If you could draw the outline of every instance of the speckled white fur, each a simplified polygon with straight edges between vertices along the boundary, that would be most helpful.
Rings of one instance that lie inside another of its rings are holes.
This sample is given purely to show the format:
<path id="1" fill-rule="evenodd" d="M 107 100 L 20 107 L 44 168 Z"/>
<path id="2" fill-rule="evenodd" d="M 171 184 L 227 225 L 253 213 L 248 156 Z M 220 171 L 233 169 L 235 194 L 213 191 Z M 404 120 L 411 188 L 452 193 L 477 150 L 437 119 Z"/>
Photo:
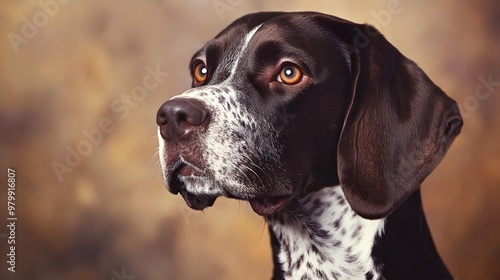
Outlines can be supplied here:
<path id="1" fill-rule="evenodd" d="M 281 218 L 273 217 L 268 221 L 281 245 L 281 249 L 278 257 L 284 271 L 286 279 L 366 279 L 366 274 L 371 273 L 374 279 L 380 279 L 380 268 L 376 268 L 371 255 L 375 237 L 383 233 L 384 220 L 367 220 L 357 215 L 351 208 L 347 202 L 339 185 L 335 187 L 326 187 L 299 200 L 295 210 L 280 212 Z"/>

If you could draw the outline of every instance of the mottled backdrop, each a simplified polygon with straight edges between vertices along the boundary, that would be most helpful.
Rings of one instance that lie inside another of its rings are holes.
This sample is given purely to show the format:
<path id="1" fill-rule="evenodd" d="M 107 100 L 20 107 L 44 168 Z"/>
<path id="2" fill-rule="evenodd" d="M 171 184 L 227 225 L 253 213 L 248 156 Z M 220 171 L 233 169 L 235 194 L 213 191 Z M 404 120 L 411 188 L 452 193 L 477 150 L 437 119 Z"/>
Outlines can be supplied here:
<path id="1" fill-rule="evenodd" d="M 0 278 L 26 280 L 119 279 L 269 279 L 272 267 L 267 230 L 263 219 L 253 213 L 247 203 L 221 199 L 203 213 L 190 211 L 180 197 L 170 195 L 163 186 L 155 153 L 157 148 L 155 114 L 161 103 L 190 86 L 187 63 L 193 52 L 233 20 L 249 12 L 268 10 L 314 10 L 377 26 L 405 55 L 416 61 L 437 84 L 460 104 L 465 121 L 464 128 L 442 163 L 423 185 L 425 209 L 438 248 L 446 263 L 458 279 L 500 279 L 500 1 L 472 1 L 389 0 L 311 1 L 189 0 L 185 1 L 79 0 L 0 0 Z M 17 182 L 16 195 L 16 273 L 8 272 L 9 232 L 7 225 L 7 167 L 15 169 Z"/>

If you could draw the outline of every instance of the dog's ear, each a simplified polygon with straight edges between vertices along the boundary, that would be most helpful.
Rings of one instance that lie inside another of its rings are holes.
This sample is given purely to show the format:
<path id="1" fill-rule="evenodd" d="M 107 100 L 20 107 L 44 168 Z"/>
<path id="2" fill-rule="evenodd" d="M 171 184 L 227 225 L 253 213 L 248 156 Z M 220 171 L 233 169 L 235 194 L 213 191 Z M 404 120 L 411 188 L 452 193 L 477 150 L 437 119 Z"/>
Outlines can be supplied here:
<path id="1" fill-rule="evenodd" d="M 454 139 L 461 131 L 462 121 L 456 102 L 447 96 L 439 87 L 435 85 L 415 63 L 405 57 L 374 28 L 367 25 L 357 25 L 358 32 L 366 29 L 365 41 L 362 46 L 355 46 L 351 54 L 351 63 L 353 82 L 352 98 L 347 112 L 338 146 L 338 173 L 341 185 L 347 199 L 354 211 L 363 217 L 373 219 L 387 216 L 419 188 L 421 183 L 441 160 Z M 357 39 L 353 38 L 351 42 L 355 45 Z"/>

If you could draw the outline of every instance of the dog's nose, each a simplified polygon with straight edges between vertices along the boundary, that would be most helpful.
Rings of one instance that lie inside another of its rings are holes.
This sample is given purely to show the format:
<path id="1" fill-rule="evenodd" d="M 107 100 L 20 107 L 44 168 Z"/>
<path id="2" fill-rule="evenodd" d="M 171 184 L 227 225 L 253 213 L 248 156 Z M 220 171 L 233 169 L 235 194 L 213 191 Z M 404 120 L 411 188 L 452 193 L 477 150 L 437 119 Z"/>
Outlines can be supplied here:
<path id="1" fill-rule="evenodd" d="M 177 140 L 184 140 L 189 138 L 195 132 L 206 127 L 209 121 L 209 113 L 202 102 L 194 99 L 180 98 L 167 101 L 160 107 L 157 113 L 157 124 L 159 125 L 162 138 L 168 141 Z"/>

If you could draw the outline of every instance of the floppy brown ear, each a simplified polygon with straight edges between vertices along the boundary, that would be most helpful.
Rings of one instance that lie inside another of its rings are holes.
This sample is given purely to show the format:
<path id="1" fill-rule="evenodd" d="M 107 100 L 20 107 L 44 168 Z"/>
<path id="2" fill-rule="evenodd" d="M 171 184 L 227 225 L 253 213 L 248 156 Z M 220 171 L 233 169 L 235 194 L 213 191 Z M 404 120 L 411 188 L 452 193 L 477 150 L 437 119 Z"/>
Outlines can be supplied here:
<path id="1" fill-rule="evenodd" d="M 452 142 L 461 130 L 462 120 L 456 102 L 449 97 L 427 77 L 425 73 L 412 61 L 406 58 L 379 33 L 374 28 L 364 25 L 363 28 L 369 28 L 371 36 L 369 42 L 352 54 L 353 92 L 352 100 L 345 119 L 338 146 L 338 171 L 341 185 L 347 199 L 354 211 L 363 217 L 373 219 L 387 216 L 419 188 L 421 183 L 441 160 Z"/>

